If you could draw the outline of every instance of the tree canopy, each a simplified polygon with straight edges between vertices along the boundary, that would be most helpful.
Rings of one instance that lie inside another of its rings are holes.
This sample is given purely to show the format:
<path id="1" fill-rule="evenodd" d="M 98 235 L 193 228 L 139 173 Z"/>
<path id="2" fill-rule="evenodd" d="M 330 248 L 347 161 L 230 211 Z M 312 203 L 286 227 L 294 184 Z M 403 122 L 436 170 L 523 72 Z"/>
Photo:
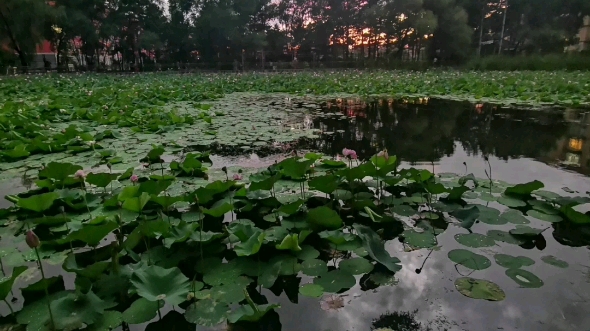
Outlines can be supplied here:
<path id="1" fill-rule="evenodd" d="M 41 40 L 50 40 L 58 55 L 58 62 L 62 64 L 73 56 L 97 64 L 107 55 L 115 55 L 119 62 L 136 63 L 140 60 L 158 62 L 215 62 L 256 61 L 263 58 L 267 61 L 341 61 L 438 59 L 456 64 L 476 54 L 561 53 L 564 46 L 574 44 L 584 16 L 590 14 L 590 1 L 584 0 L 166 0 L 5 0 L 0 3 L 0 50 L 6 54 L 15 54 L 22 65 L 27 65 Z"/>

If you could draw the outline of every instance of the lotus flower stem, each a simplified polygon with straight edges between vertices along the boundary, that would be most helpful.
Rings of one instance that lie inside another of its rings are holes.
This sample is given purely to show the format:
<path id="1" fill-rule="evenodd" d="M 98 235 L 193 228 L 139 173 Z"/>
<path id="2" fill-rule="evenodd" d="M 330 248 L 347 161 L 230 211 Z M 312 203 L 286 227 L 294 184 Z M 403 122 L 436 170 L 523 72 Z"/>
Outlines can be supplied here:
<path id="1" fill-rule="evenodd" d="M 0 269 L 2 273 L 3 276 L 5 276 L 4 268 L 3 265 L 1 257 L 0 259 Z"/>
<path id="2" fill-rule="evenodd" d="M 67 220 L 63 206 L 61 207 L 60 207 L 63 219 L 64 219 L 66 228 L 68 230 L 68 234 L 70 230 L 68 225 Z M 74 254 L 73 249 L 72 243 L 70 240 L 69 244 L 71 253 Z M 1 261 L 0 263 L 1 265 Z"/>
<path id="3" fill-rule="evenodd" d="M 6 303 L 10 311 L 11 315 L 14 315 L 14 313 L 13 309 L 10 304 L 6 299 L 2 300 Z"/>
<path id="4" fill-rule="evenodd" d="M 248 303 L 251 307 L 256 313 L 260 313 L 259 312 L 258 306 L 254 303 L 249 294 L 247 290 L 248 289 L 243 289 L 246 299 Z"/>
<path id="5" fill-rule="evenodd" d="M 51 330 L 55 330 L 55 324 L 54 319 L 51 308 L 51 301 L 50 303 L 48 288 L 45 286 L 44 288 L 46 297 L 47 305 L 50 317 L 51 323 Z M 44 280 L 46 279 L 43 266 L 42 263 L 37 247 L 33 247 L 34 250 L 38 261 L 43 281 Z"/>
<path id="6" fill-rule="evenodd" d="M 156 301 L 157 305 L 157 309 L 159 318 L 160 321 L 162 318 L 162 317 L 160 309 L 160 301 L 162 300 L 158 300 Z"/>

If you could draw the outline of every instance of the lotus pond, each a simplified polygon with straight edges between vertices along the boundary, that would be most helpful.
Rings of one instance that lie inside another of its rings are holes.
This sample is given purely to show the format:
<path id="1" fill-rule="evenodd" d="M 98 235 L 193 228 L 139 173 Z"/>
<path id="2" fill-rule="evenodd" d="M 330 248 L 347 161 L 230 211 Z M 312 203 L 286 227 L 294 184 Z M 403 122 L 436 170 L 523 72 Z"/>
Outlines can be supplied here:
<path id="1" fill-rule="evenodd" d="M 590 75 L 583 73 L 388 73 L 338 72 L 321 74 L 177 76 L 173 75 L 29 77 L 0 80 L 1 109 L 0 114 L 0 187 L 5 200 L 0 203 L 0 266 L 5 277 L 0 280 L 1 330 L 443 330 L 584 330 L 590 328 L 590 178 L 590 115 L 582 107 L 590 101 L 587 87 Z"/>

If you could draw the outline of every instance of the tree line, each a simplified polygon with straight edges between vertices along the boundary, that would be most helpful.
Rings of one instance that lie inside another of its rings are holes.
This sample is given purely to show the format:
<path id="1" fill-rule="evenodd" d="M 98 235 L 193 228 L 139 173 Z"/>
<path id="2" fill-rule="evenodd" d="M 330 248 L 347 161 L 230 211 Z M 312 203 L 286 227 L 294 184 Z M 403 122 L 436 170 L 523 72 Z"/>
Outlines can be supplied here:
<path id="1" fill-rule="evenodd" d="M 114 56 L 119 63 L 157 62 L 168 63 L 267 61 L 357 61 L 434 60 L 452 64 L 464 62 L 473 56 L 495 54 L 541 54 L 562 52 L 565 46 L 574 44 L 585 15 L 590 15 L 590 1 L 586 0 L 52 0 L 1 0 L 0 5 L 0 61 L 12 58 L 23 66 L 29 64 L 37 46 L 43 40 L 50 40 L 57 53 L 57 61 L 61 66 L 76 57 L 97 65 L 106 56 Z"/>

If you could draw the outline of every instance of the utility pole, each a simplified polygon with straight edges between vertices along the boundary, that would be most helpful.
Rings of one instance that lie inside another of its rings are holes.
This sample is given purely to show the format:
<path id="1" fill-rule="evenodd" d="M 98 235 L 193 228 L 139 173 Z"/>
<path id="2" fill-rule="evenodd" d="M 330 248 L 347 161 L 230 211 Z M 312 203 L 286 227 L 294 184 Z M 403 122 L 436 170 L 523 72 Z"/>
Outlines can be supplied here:
<path id="1" fill-rule="evenodd" d="M 505 27 L 506 20 L 506 16 L 508 5 L 508 0 L 504 0 L 504 14 L 502 26 L 501 37 L 500 41 L 498 54 L 500 54 L 502 53 L 502 49 L 504 37 Z"/>

